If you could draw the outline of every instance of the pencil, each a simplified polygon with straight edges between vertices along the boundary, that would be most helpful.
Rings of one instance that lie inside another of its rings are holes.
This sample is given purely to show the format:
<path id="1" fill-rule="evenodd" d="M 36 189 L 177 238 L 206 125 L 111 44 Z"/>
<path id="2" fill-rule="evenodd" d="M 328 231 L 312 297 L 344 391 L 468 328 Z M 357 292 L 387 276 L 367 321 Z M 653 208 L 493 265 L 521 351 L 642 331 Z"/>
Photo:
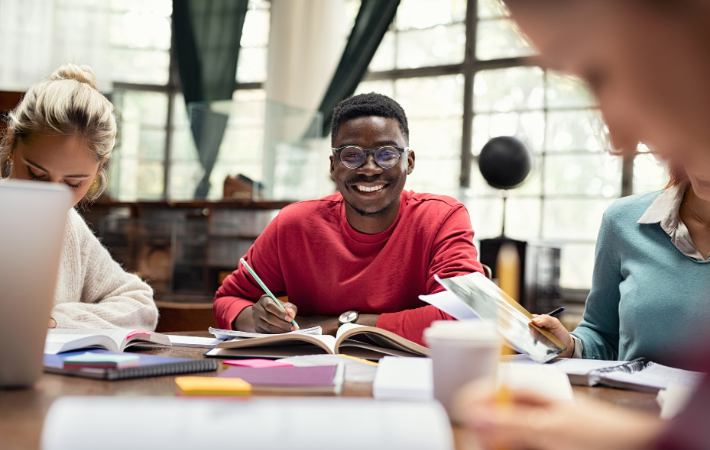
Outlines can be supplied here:
<path id="1" fill-rule="evenodd" d="M 241 263 L 248 271 L 266 293 L 282 310 L 286 311 L 283 305 L 274 295 L 262 281 L 258 276 L 242 257 L 240 260 Z M 292 325 L 298 328 L 298 324 L 292 318 L 291 323 Z"/>

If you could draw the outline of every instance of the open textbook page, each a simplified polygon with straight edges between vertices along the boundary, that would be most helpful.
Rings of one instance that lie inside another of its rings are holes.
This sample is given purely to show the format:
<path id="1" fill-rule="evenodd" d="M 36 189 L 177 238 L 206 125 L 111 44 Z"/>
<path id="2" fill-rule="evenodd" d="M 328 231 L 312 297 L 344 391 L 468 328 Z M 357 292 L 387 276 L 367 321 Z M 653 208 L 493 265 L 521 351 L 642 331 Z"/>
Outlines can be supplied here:
<path id="1" fill-rule="evenodd" d="M 506 294 L 491 281 L 478 272 L 467 275 L 443 279 L 435 275 L 435 279 L 449 291 L 470 307 L 475 314 L 484 319 L 492 319 L 497 321 L 500 333 L 510 346 L 519 352 L 527 354 L 534 360 L 541 363 L 552 359 L 566 350 L 566 346 L 548 330 L 537 326 L 531 323 L 532 315 L 517 302 Z"/>
<path id="2" fill-rule="evenodd" d="M 255 337 L 234 337 L 230 340 L 219 343 L 215 348 L 207 352 L 204 356 L 221 357 L 250 357 L 283 358 L 301 355 L 326 354 L 344 354 L 370 360 L 378 360 L 385 355 L 400 356 L 425 356 L 429 353 L 427 348 L 399 336 L 386 330 L 354 324 L 344 324 L 338 330 L 336 336 L 316 334 L 306 334 L 295 332 L 279 334 L 268 334 Z"/>
<path id="3" fill-rule="evenodd" d="M 158 333 L 142 330 L 116 329 L 50 329 L 46 336 L 44 354 L 53 354 L 86 348 L 102 348 L 111 351 L 120 352 L 124 351 L 126 347 L 144 342 L 171 346 L 170 339 L 166 336 Z"/>

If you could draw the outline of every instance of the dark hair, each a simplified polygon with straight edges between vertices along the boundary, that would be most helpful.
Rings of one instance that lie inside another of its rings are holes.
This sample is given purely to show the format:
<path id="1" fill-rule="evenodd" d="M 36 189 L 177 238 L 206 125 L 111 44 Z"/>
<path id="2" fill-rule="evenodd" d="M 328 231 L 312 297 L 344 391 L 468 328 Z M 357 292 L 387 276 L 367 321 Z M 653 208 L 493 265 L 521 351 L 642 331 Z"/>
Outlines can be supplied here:
<path id="1" fill-rule="evenodd" d="M 679 164 L 675 161 L 671 160 L 668 165 L 669 178 L 669 182 L 663 189 L 667 189 L 671 187 L 676 186 L 687 181 L 688 177 L 684 168 Z"/>
<path id="2" fill-rule="evenodd" d="M 359 117 L 370 116 L 374 116 L 397 119 L 401 131 L 408 146 L 409 140 L 409 133 L 407 117 L 402 107 L 394 100 L 384 95 L 374 93 L 361 94 L 347 98 L 338 103 L 333 112 L 331 127 L 331 142 L 333 142 L 339 130 L 340 125 L 345 121 Z"/>

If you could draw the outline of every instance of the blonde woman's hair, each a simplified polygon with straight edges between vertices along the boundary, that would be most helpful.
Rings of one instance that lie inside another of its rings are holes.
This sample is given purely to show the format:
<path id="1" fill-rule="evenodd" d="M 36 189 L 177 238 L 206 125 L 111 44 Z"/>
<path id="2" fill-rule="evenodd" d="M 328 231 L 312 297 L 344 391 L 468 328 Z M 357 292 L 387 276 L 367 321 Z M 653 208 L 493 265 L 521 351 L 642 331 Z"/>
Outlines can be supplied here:
<path id="1" fill-rule="evenodd" d="M 5 178 L 9 176 L 10 167 L 7 163 L 14 149 L 21 140 L 27 142 L 40 135 L 55 134 L 66 136 L 79 135 L 100 164 L 96 182 L 85 195 L 85 200 L 92 201 L 99 197 L 107 186 L 108 163 L 114 146 L 117 133 L 117 126 L 112 103 L 98 91 L 98 84 L 93 70 L 87 66 L 81 66 L 69 63 L 62 66 L 47 79 L 36 84 L 29 89 L 18 106 L 8 114 L 7 130 L 0 142 L 0 177 Z"/>

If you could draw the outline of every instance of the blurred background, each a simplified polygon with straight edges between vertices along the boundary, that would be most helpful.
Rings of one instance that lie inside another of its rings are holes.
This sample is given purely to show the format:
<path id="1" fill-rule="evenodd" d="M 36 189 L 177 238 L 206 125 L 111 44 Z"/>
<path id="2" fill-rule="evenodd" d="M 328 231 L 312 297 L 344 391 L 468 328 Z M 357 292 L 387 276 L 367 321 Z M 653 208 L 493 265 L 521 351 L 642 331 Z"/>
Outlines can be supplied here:
<path id="1" fill-rule="evenodd" d="M 477 240 L 500 236 L 503 217 L 502 193 L 486 184 L 477 167 L 477 155 L 490 137 L 515 135 L 534 153 L 533 170 L 523 186 L 507 192 L 506 236 L 524 242 L 546 242 L 560 250 L 555 267 L 559 292 L 566 304 L 582 306 L 591 283 L 595 240 L 603 211 L 618 197 L 662 188 L 666 181 L 665 169 L 643 148 L 626 159 L 609 153 L 604 126 L 590 94 L 580 80 L 532 66 L 523 58 L 535 52 L 515 28 L 503 6 L 494 0 L 0 0 L 0 39 L 3 43 L 3 63 L 0 68 L 0 111 L 14 107 L 24 91 L 66 61 L 90 65 L 99 76 L 100 88 L 114 104 L 121 129 L 111 165 L 111 182 L 105 197 L 83 213 L 112 252 L 127 268 L 149 279 L 164 302 L 209 304 L 214 290 L 273 216 L 289 202 L 326 196 L 336 190 L 328 171 L 330 117 L 335 103 L 353 93 L 376 92 L 391 96 L 403 106 L 410 121 L 410 147 L 416 151 L 417 165 L 405 188 L 453 196 L 468 206 Z"/>

